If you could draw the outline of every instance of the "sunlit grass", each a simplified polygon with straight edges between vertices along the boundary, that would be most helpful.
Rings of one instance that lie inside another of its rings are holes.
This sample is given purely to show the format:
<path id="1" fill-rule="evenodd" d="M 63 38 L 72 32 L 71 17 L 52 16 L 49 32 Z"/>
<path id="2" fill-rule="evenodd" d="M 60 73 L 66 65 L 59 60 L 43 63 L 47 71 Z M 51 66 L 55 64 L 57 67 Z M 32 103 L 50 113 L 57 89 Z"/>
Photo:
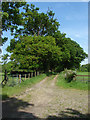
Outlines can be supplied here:
<path id="1" fill-rule="evenodd" d="M 65 89 L 69 88 L 83 90 L 88 90 L 88 82 L 87 81 L 85 82 L 77 80 L 72 81 L 68 83 L 67 82 L 65 79 L 64 74 L 65 73 L 61 72 L 58 77 L 57 80 L 57 81 L 56 85 L 63 88 L 67 88 Z M 87 74 L 86 72 L 85 74 Z"/>
<path id="2" fill-rule="evenodd" d="M 24 83 L 22 80 L 21 84 L 19 84 L 16 86 L 10 87 L 12 86 L 7 86 L 7 85 L 2 88 L 2 95 L 6 95 L 10 97 L 11 96 L 15 95 L 19 95 L 24 92 L 27 88 L 29 88 L 33 85 L 39 82 L 45 78 L 46 76 L 46 74 L 42 74 L 40 75 L 39 75 L 35 77 L 33 77 L 24 81 Z"/>
<path id="3" fill-rule="evenodd" d="M 90 75 L 90 72 L 77 72 L 77 75 Z"/>

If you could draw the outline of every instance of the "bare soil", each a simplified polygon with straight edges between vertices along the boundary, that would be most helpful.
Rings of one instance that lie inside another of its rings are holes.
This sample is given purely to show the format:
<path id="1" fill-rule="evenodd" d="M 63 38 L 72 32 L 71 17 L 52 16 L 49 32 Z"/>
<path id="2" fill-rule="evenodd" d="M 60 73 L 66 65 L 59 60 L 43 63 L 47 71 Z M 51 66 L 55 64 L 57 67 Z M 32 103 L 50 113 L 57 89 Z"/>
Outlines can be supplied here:
<path id="1" fill-rule="evenodd" d="M 62 118 L 75 117 L 81 117 L 85 118 L 87 117 L 88 109 L 88 91 L 72 89 L 68 89 L 58 88 L 55 83 L 57 83 L 56 82 L 58 75 L 57 75 L 53 78 L 55 79 L 50 80 L 49 77 L 47 77 L 43 80 L 37 84 L 35 85 L 31 88 L 29 88 L 23 93 L 19 96 L 13 96 L 12 98 L 8 98 L 8 100 L 3 101 L 3 118 L 7 117 L 14 118 L 31 118 L 35 120 L 40 119 L 50 119 L 54 118 L 54 120 Z"/>

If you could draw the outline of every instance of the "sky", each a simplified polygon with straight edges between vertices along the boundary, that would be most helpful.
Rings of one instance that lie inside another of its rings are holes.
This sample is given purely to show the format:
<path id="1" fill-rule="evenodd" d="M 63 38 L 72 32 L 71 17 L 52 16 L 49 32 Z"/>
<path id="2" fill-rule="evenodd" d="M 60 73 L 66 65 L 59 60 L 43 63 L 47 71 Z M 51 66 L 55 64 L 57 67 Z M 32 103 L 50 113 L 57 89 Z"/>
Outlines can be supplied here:
<path id="1" fill-rule="evenodd" d="M 60 30 L 62 34 L 63 32 L 66 33 L 66 37 L 70 37 L 71 39 L 75 41 L 79 44 L 80 44 L 80 45 L 87 54 L 88 52 L 88 2 L 31 2 L 31 3 L 35 5 L 35 7 L 39 7 L 40 8 L 39 12 L 43 12 L 46 13 L 48 9 L 52 10 L 55 14 L 55 17 L 60 24 L 59 30 Z M 9 37 L 8 41 L 6 43 L 2 48 L 3 49 L 3 53 L 7 52 L 5 50 L 5 49 L 10 42 L 10 39 L 14 37 L 11 37 L 9 31 L 8 32 L 4 32 L 3 36 L 5 36 Z M 84 60 L 81 64 L 86 64 L 88 63 L 88 59 Z M 30 1 L 29 3 L 30 5 Z"/>

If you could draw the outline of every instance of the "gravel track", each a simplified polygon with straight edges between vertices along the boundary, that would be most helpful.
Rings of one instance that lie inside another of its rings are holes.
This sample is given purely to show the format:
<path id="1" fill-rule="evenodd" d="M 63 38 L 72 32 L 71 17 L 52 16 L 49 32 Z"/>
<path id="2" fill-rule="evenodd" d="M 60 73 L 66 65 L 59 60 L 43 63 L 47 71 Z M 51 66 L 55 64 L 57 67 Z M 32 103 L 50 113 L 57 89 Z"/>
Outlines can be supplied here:
<path id="1" fill-rule="evenodd" d="M 16 101 L 14 105 L 13 102 L 13 97 L 11 101 L 11 98 L 10 101 L 12 104 L 8 105 L 10 104 L 7 105 L 7 109 L 10 105 L 11 109 L 15 109 L 15 111 L 12 110 L 12 113 L 10 117 L 30 118 L 36 119 L 41 118 L 45 118 L 43 119 L 49 118 L 47 119 L 54 117 L 56 119 L 64 117 L 64 118 L 71 117 L 85 117 L 88 112 L 88 91 L 72 89 L 68 89 L 58 88 L 55 83 L 57 83 L 56 82 L 58 75 L 56 75 L 53 80 L 49 80 L 49 77 L 47 77 L 39 83 L 38 83 L 31 88 L 26 90 L 21 96 L 15 97 L 19 102 L 17 102 Z M 10 110 L 5 112 L 7 112 L 7 114 L 3 113 L 3 116 L 9 116 L 11 111 Z M 3 111 L 7 110 L 5 109 L 5 105 L 4 103 L 7 103 L 5 100 L 3 103 L 3 109 Z M 27 103 L 29 104 L 27 106 L 26 104 L 23 108 L 22 106 Z M 20 106 L 20 101 L 23 101 L 21 106 Z M 17 104 L 18 103 L 19 107 L 16 106 Z"/>

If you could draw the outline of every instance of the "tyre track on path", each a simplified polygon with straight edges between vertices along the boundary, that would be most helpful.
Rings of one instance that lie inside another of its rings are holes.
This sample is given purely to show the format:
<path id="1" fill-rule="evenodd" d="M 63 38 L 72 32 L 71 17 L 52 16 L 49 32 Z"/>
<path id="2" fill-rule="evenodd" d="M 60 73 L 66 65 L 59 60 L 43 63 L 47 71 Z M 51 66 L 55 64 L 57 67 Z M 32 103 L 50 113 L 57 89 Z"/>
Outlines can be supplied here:
<path id="1" fill-rule="evenodd" d="M 48 118 L 46 117 L 51 115 L 54 116 L 60 116 L 61 112 L 64 111 L 69 108 L 70 109 L 74 109 L 82 113 L 82 114 L 86 114 L 88 111 L 88 92 L 86 91 L 66 89 L 61 89 L 59 88 L 55 85 L 57 77 L 59 76 L 57 75 L 56 75 L 53 80 L 49 80 L 49 78 L 47 78 L 42 81 L 36 85 L 32 88 L 31 89 L 28 94 L 27 96 L 26 94 L 26 98 L 24 98 L 27 102 L 28 95 L 32 96 L 28 100 L 29 103 L 34 104 L 34 106 L 27 106 L 29 107 L 24 110 L 20 110 L 23 111 L 25 111 L 30 112 L 36 116 L 40 118 Z"/>
<path id="2" fill-rule="evenodd" d="M 53 116 L 62 117 L 62 113 L 64 117 L 67 116 L 77 116 L 77 118 L 80 114 L 82 115 L 88 113 L 88 91 L 79 90 L 73 89 L 69 89 L 59 88 L 56 86 L 56 82 L 58 75 L 57 75 L 52 79 L 49 78 L 51 77 L 47 77 L 40 82 L 28 89 L 20 96 L 17 97 L 18 100 L 22 100 L 28 103 L 29 105 L 26 107 L 22 108 L 18 108 L 18 112 L 24 114 L 21 114 L 21 117 L 24 118 L 31 118 L 31 115 L 35 116 L 37 118 L 44 118 L 44 119 L 48 117 L 49 116 Z M 19 114 L 16 114 L 15 117 L 20 116 Z M 14 115 L 14 113 L 12 113 L 11 116 L 12 118 Z M 72 113 L 74 110 L 74 114 Z M 71 115 L 70 113 L 71 110 Z M 63 113 L 62 112 L 63 110 Z"/>

